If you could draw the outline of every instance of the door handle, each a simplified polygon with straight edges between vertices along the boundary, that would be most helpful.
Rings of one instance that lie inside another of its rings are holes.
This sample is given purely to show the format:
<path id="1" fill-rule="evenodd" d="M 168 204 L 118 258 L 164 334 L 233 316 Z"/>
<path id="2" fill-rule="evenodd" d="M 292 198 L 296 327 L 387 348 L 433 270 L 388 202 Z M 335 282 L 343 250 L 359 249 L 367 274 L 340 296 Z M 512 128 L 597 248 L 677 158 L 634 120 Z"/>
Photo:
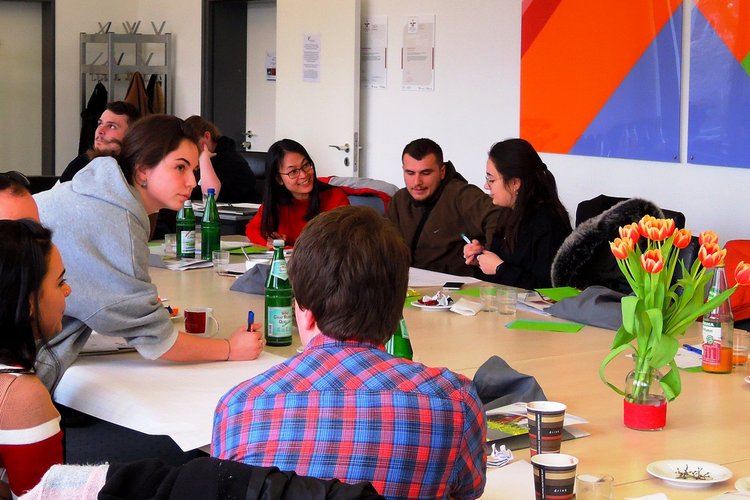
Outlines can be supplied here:
<path id="1" fill-rule="evenodd" d="M 339 151 L 343 151 L 348 154 L 351 150 L 349 143 L 345 143 L 343 146 L 333 145 L 329 145 L 329 147 L 333 148 Z"/>

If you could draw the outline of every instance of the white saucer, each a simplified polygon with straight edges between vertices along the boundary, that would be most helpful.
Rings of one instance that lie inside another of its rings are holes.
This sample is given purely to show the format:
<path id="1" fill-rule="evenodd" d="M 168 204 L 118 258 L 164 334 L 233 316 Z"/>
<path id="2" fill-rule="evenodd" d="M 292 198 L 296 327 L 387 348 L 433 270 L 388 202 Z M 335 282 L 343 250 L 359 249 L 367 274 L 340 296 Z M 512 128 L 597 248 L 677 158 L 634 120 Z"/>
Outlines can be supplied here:
<path id="1" fill-rule="evenodd" d="M 745 377 L 744 380 L 746 383 L 750 384 L 750 375 L 749 375 Z"/>
<path id="2" fill-rule="evenodd" d="M 708 462 L 694 460 L 677 459 L 673 460 L 663 460 L 650 463 L 646 469 L 648 473 L 655 477 L 662 479 L 671 485 L 681 487 L 703 487 L 708 485 L 725 481 L 732 477 L 732 472 L 728 469 L 720 465 Z M 678 478 L 678 470 L 683 471 L 686 467 L 691 471 L 701 470 L 700 472 L 709 474 L 711 478 L 703 479 L 684 479 Z"/>
<path id="3" fill-rule="evenodd" d="M 734 485 L 737 490 L 746 493 L 750 493 L 750 476 L 746 476 L 737 480 Z"/>
<path id="4" fill-rule="evenodd" d="M 450 309 L 454 304 L 446 305 L 436 305 L 432 306 L 423 304 L 416 300 L 411 302 L 411 305 L 418 308 L 428 311 L 445 311 Z"/>

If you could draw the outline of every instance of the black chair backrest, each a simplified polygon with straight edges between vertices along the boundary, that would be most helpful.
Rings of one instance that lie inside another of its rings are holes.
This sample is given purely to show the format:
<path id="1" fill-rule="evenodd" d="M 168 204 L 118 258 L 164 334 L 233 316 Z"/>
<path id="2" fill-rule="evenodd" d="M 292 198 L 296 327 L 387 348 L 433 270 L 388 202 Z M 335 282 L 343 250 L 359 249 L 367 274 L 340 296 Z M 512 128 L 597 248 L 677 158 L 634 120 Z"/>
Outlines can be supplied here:
<path id="1" fill-rule="evenodd" d="M 603 194 L 589 200 L 585 200 L 579 203 L 576 212 L 576 218 L 575 223 L 576 227 L 586 220 L 596 216 L 607 210 L 616 204 L 629 198 L 607 196 Z M 665 217 L 674 219 L 677 228 L 684 228 L 686 220 L 684 214 L 680 212 L 662 208 Z"/>
<path id="2" fill-rule="evenodd" d="M 266 174 L 266 160 L 268 156 L 268 152 L 258 151 L 238 151 L 238 154 L 244 158 L 255 177 L 256 182 L 255 189 L 256 193 L 260 194 L 261 196 L 264 191 L 264 186 Z"/>
<path id="3" fill-rule="evenodd" d="M 33 175 L 26 176 L 29 180 L 31 185 L 30 190 L 31 194 L 35 194 L 52 188 L 56 184 L 59 179 L 59 176 Z"/>

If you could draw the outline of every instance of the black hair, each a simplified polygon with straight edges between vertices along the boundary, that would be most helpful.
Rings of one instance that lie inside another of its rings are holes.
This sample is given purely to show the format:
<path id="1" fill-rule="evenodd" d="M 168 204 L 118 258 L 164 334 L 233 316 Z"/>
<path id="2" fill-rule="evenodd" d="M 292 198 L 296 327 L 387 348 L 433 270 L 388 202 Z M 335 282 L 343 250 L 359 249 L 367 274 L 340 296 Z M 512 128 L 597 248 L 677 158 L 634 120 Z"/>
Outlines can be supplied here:
<path id="1" fill-rule="evenodd" d="M 522 222 L 542 205 L 549 205 L 558 216 L 562 225 L 570 232 L 571 228 L 568 214 L 558 196 L 556 181 L 554 177 L 531 144 L 526 140 L 519 138 L 514 138 L 495 143 L 488 153 L 489 158 L 502 177 L 502 181 L 507 185 L 514 179 L 519 179 L 521 183 L 512 210 L 505 210 L 498 225 L 498 233 L 504 234 L 508 249 L 513 251 Z"/>
<path id="2" fill-rule="evenodd" d="M 312 174 L 313 178 L 313 188 L 309 196 L 309 205 L 304 219 L 308 221 L 320 213 L 320 192 L 327 190 L 329 186 L 319 181 L 315 172 L 315 165 L 307 151 L 301 144 L 294 140 L 285 138 L 276 142 L 270 146 L 266 161 L 266 175 L 263 196 L 263 214 L 261 222 L 261 235 L 266 237 L 273 232 L 277 231 L 279 224 L 279 205 L 291 205 L 293 197 L 291 193 L 284 184 L 279 182 L 279 169 L 287 153 L 299 153 L 313 168 Z"/>
<path id="3" fill-rule="evenodd" d="M 34 310 L 39 311 L 39 295 L 41 286 L 48 269 L 48 261 L 52 250 L 51 231 L 30 219 L 21 220 L 0 220 L 0 329 L 0 363 L 19 367 L 27 371 L 32 371 L 37 355 L 37 345 L 45 346 L 44 339 L 36 339 L 34 333 L 41 331 L 38 313 L 32 318 L 32 303 Z"/>

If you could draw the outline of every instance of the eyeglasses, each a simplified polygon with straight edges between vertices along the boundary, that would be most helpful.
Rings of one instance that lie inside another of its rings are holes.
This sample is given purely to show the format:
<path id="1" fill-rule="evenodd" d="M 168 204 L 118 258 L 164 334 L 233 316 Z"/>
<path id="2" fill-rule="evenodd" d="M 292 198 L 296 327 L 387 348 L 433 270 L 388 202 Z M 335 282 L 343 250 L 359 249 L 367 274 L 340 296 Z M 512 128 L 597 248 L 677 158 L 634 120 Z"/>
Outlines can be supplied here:
<path id="1" fill-rule="evenodd" d="M 278 172 L 282 175 L 285 175 L 289 177 L 289 179 L 293 180 L 297 179 L 303 170 L 307 175 L 314 169 L 314 165 L 310 163 L 306 163 L 300 168 L 293 169 L 286 173 Z"/>
<path id="2" fill-rule="evenodd" d="M 16 183 L 21 185 L 28 189 L 31 187 L 31 183 L 25 175 L 20 172 L 16 171 L 10 171 L 6 172 L 0 172 L 0 180 L 4 181 L 0 185 L 3 190 L 13 183 Z"/>

